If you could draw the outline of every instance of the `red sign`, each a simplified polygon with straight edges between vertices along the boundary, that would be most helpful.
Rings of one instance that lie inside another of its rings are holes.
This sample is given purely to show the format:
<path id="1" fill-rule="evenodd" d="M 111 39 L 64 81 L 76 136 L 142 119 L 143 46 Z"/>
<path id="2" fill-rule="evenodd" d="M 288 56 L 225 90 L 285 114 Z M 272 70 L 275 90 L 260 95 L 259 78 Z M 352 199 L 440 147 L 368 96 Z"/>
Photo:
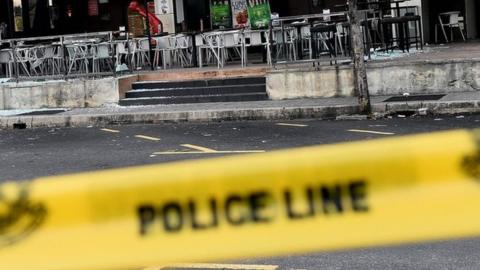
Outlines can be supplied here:
<path id="1" fill-rule="evenodd" d="M 88 15 L 91 16 L 98 16 L 99 14 L 99 9 L 98 0 L 89 0 L 88 3 Z"/>

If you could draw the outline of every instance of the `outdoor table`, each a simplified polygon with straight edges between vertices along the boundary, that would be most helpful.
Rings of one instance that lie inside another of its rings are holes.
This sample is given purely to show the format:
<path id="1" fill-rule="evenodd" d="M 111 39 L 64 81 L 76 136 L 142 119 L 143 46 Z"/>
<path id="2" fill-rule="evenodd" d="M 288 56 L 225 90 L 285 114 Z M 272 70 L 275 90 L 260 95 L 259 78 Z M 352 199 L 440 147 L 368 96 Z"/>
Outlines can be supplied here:
<path id="1" fill-rule="evenodd" d="M 387 4 L 392 5 L 390 4 L 395 4 L 396 16 L 399 17 L 400 17 L 400 3 L 403 3 L 408 1 L 410 0 L 394 0 L 390 1 L 382 1 L 374 2 L 364 3 L 364 4 L 369 6 L 376 5 L 378 6 L 382 4 Z M 383 13 L 381 16 L 383 17 Z"/>
<path id="2" fill-rule="evenodd" d="M 403 3 L 408 1 L 410 0 L 396 0 L 388 1 L 383 0 L 375 2 L 359 3 L 360 6 L 378 6 L 382 4 L 389 4 L 387 5 L 395 4 L 395 9 L 398 17 L 399 15 L 400 17 L 400 3 Z M 335 5 L 335 7 L 348 9 L 349 4 L 337 4 L 339 5 Z M 381 14 L 381 17 L 383 17 L 383 14 Z"/>

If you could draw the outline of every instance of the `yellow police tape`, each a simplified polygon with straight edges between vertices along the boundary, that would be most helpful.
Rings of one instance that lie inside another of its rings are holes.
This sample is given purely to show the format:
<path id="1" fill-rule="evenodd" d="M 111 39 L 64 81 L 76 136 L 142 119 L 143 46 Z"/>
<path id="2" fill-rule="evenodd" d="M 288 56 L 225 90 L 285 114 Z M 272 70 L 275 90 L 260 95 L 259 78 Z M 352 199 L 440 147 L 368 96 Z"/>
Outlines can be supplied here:
<path id="1" fill-rule="evenodd" d="M 17 270 L 65 270 L 124 269 L 170 262 L 197 262 L 353 248 L 480 236 L 480 165 L 479 137 L 468 131 L 455 131 L 428 135 L 423 135 L 340 145 L 314 147 L 263 154 L 116 170 L 42 179 L 23 184 L 7 183 L 0 187 L 0 269 Z"/>

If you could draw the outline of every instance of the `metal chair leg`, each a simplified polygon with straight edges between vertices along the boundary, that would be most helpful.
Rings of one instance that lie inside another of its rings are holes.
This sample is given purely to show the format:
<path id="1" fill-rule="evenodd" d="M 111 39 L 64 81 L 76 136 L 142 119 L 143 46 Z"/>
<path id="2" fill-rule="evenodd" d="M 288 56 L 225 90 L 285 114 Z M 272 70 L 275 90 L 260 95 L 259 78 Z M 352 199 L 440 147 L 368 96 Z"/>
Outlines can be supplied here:
<path id="1" fill-rule="evenodd" d="M 464 41 L 466 41 L 465 35 L 464 34 L 460 26 L 458 26 L 458 28 L 461 34 Z"/>
<path id="2" fill-rule="evenodd" d="M 441 19 L 441 17 L 438 17 L 440 25 L 439 23 L 440 28 L 441 27 L 446 43 L 448 43 L 449 42 L 445 29 L 443 25 L 443 23 Z"/>

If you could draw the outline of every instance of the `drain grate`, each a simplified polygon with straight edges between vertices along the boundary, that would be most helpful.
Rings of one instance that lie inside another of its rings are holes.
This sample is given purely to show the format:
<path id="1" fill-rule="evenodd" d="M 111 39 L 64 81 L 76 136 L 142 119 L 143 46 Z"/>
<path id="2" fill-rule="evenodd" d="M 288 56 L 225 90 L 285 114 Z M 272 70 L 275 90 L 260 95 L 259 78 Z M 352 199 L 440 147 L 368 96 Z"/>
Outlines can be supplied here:
<path id="1" fill-rule="evenodd" d="M 392 97 L 384 101 L 385 102 L 402 102 L 421 101 L 436 101 L 446 96 L 447 95 L 414 95 L 412 96 L 407 96 L 409 97 L 404 96 L 400 96 Z"/>
<path id="2" fill-rule="evenodd" d="M 26 113 L 20 114 L 17 116 L 31 116 L 48 115 L 53 115 L 66 112 L 68 110 L 42 110 L 38 111 L 34 111 Z"/>

